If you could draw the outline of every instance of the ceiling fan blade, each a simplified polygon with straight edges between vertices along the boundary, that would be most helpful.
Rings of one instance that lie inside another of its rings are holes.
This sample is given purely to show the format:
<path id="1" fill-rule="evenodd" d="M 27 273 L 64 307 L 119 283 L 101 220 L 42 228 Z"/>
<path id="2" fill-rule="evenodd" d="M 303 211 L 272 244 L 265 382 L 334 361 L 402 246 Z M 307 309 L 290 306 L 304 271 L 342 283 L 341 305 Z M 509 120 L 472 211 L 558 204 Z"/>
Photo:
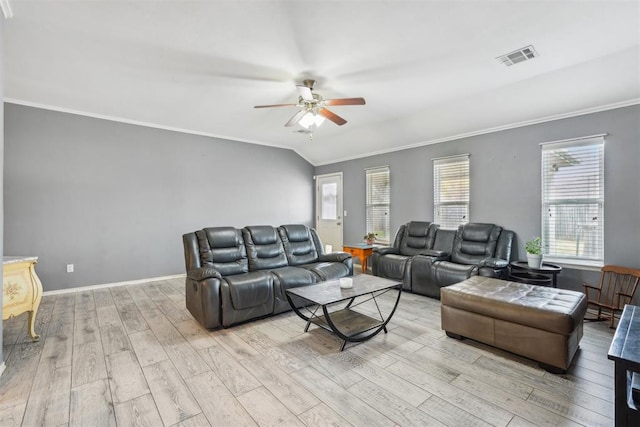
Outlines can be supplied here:
<path id="1" fill-rule="evenodd" d="M 288 127 L 289 127 L 293 126 L 298 123 L 307 112 L 305 109 L 299 111 L 283 126 Z"/>
<path id="2" fill-rule="evenodd" d="M 365 105 L 365 99 L 360 97 L 358 98 L 348 98 L 334 99 L 330 99 L 324 100 L 324 104 L 328 106 L 354 105 Z"/>
<path id="3" fill-rule="evenodd" d="M 321 115 L 330 120 L 336 124 L 340 126 L 341 126 L 348 122 L 346 120 L 327 109 L 326 108 L 322 108 L 317 112 Z"/>
<path id="4" fill-rule="evenodd" d="M 265 108 L 278 107 L 282 107 L 297 106 L 297 104 L 274 104 L 272 105 L 264 105 L 254 106 L 254 108 Z"/>
<path id="5" fill-rule="evenodd" d="M 296 85 L 299 94 L 302 98 L 303 99 L 307 101 L 313 101 L 314 99 L 310 88 L 306 86 L 300 85 Z"/>

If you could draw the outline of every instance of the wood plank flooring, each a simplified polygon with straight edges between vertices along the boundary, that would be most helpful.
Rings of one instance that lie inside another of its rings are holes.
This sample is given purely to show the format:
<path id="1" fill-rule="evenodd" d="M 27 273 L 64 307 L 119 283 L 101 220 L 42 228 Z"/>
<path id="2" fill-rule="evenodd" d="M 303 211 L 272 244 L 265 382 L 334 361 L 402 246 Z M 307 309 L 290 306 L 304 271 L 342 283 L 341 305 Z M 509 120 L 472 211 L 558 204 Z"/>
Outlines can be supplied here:
<path id="1" fill-rule="evenodd" d="M 405 292 L 386 333 L 359 345 L 348 344 L 344 352 L 338 352 L 341 342 L 331 334 L 313 326 L 308 333 L 303 333 L 304 323 L 292 312 L 222 330 L 206 331 L 195 322 L 184 306 L 183 278 L 44 297 L 37 318 L 36 332 L 42 336 L 38 343 L 28 338 L 26 314 L 4 322 L 4 351 L 6 370 L 0 378 L 0 426 L 180 426 L 307 425 L 406 426 L 410 425 L 465 426 L 606 426 L 613 425 L 613 364 L 605 357 L 614 332 L 603 323 L 585 323 L 585 335 L 573 364 L 567 375 L 554 375 L 538 368 L 536 363 L 470 340 L 459 341 L 448 338 L 440 328 L 440 301 Z M 392 307 L 396 295 L 389 294 L 380 301 L 381 309 Z"/>

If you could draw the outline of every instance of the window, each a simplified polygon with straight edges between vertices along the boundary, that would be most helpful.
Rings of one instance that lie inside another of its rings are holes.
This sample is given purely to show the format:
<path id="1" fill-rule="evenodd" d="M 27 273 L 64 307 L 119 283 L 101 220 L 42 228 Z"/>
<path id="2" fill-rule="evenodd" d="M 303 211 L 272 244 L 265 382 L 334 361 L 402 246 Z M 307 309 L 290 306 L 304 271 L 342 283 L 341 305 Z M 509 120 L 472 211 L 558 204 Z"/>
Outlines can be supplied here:
<path id="1" fill-rule="evenodd" d="M 376 241 L 382 243 L 390 243 L 390 222 L 389 218 L 390 204 L 390 171 L 388 166 L 375 168 L 365 170 L 366 174 L 366 232 L 372 232 L 376 233 Z"/>
<path id="2" fill-rule="evenodd" d="M 546 258 L 577 264 L 602 266 L 604 258 L 603 247 L 604 176 L 603 172 L 604 160 L 604 135 L 542 144 L 542 229 L 543 253 Z"/>
<path id="3" fill-rule="evenodd" d="M 469 207 L 470 189 L 469 166 L 469 154 L 466 154 L 444 158 L 433 159 L 434 183 L 434 223 L 439 224 L 441 229 L 457 229 L 460 224 L 464 224 L 469 222 Z"/>
<path id="4" fill-rule="evenodd" d="M 321 186 L 321 219 L 326 220 L 335 220 L 338 218 L 337 207 L 338 206 L 337 199 L 337 182 L 331 182 L 329 183 L 323 183 Z"/>

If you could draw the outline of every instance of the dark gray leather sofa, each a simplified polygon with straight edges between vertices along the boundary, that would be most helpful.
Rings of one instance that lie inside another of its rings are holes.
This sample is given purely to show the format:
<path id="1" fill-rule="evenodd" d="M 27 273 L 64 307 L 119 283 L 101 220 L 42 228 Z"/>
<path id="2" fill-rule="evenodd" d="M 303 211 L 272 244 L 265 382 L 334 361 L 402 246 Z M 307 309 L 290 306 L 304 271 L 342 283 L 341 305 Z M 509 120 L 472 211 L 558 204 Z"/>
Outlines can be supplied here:
<path id="1" fill-rule="evenodd" d="M 183 240 L 186 270 L 186 305 L 191 314 L 206 328 L 226 327 L 253 319 L 282 312 L 291 309 L 285 297 L 286 289 L 352 275 L 353 269 L 351 255 L 343 252 L 324 254 L 322 245 L 315 231 L 303 225 L 283 225 L 277 229 L 271 226 L 248 226 L 241 230 L 231 227 L 211 227 L 183 235 Z"/>
<path id="2" fill-rule="evenodd" d="M 505 278 L 507 274 L 507 269 L 511 256 L 514 233 L 494 224 L 476 223 L 460 225 L 457 231 L 439 229 L 435 223 L 435 237 L 430 247 L 420 250 L 410 258 L 410 268 L 404 270 L 405 273 L 410 274 L 410 278 L 402 277 L 403 284 L 409 284 L 404 289 L 416 293 L 435 298 L 440 298 L 440 288 L 465 280 L 476 275 L 500 278 Z M 379 267 L 393 261 L 386 259 L 388 248 L 375 248 L 372 257 L 372 265 L 373 273 L 386 278 L 389 270 Z M 409 223 L 399 229 L 398 234 L 406 234 L 406 227 L 413 223 Z M 397 235 L 394 248 L 398 242 Z"/>

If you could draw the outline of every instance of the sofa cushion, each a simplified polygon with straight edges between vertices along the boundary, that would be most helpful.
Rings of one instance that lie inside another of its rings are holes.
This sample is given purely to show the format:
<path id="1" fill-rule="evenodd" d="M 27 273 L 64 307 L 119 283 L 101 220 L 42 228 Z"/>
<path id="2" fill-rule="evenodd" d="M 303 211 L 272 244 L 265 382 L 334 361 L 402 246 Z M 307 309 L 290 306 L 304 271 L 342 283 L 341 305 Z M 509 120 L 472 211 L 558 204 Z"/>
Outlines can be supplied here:
<path id="1" fill-rule="evenodd" d="M 292 309 L 286 297 L 286 290 L 295 287 L 312 285 L 318 281 L 317 276 L 312 272 L 302 267 L 288 266 L 275 269 L 270 272 L 274 279 L 274 292 L 275 298 L 274 313 L 278 313 Z M 294 298 L 294 303 L 298 306 L 304 305 L 303 301 Z"/>
<path id="2" fill-rule="evenodd" d="M 378 276 L 396 280 L 403 280 L 405 269 L 406 264 L 410 259 L 410 257 L 401 255 L 391 254 L 387 254 L 379 260 L 378 269 Z"/>
<path id="3" fill-rule="evenodd" d="M 258 271 L 225 277 L 223 280 L 228 283 L 231 301 L 234 309 L 239 310 L 247 309 L 258 306 L 270 305 L 273 310 L 273 301 L 274 297 L 273 290 L 273 278 L 268 272 Z"/>
<path id="4" fill-rule="evenodd" d="M 284 225 L 278 228 L 278 232 L 282 241 L 289 265 L 294 266 L 304 264 L 315 263 L 318 259 L 318 251 L 311 235 L 309 228 L 303 225 Z"/>
<path id="5" fill-rule="evenodd" d="M 469 223 L 468 224 L 460 225 L 454 239 L 451 257 L 451 261 L 460 264 L 476 264 L 486 258 L 494 256 L 498 239 L 503 228 L 493 224 Z"/>
<path id="6" fill-rule="evenodd" d="M 288 264 L 283 245 L 275 228 L 270 226 L 249 226 L 242 229 L 242 233 L 244 238 L 250 271 L 265 270 L 278 268 L 287 266 Z"/>
<path id="7" fill-rule="evenodd" d="M 230 227 L 211 227 L 196 231 L 200 254 L 200 259 L 202 267 L 212 267 L 224 276 L 246 273 L 248 270 L 248 261 L 244 243 L 240 230 Z"/>
<path id="8" fill-rule="evenodd" d="M 320 262 L 309 264 L 299 266 L 315 273 L 320 281 L 324 281 L 337 279 L 348 276 L 350 272 L 348 267 L 345 264 L 336 262 Z"/>
<path id="9" fill-rule="evenodd" d="M 450 285 L 467 279 L 478 274 L 478 266 L 474 265 L 460 264 L 448 261 L 437 261 L 431 266 L 434 275 L 433 277 L 435 282 L 441 287 Z"/>
<path id="10" fill-rule="evenodd" d="M 400 243 L 399 250 L 399 254 L 407 256 L 412 256 L 420 253 L 420 251 L 432 248 L 435 238 L 436 231 L 438 226 L 429 222 L 413 221 L 408 223 L 404 229 L 404 234 Z"/>
<path id="11" fill-rule="evenodd" d="M 304 268 L 290 266 L 292 267 L 284 267 L 272 270 L 271 272 L 275 277 L 275 286 L 281 286 L 283 291 L 290 288 L 301 286 L 305 286 L 313 284 L 318 281 L 316 276 L 310 271 Z"/>

